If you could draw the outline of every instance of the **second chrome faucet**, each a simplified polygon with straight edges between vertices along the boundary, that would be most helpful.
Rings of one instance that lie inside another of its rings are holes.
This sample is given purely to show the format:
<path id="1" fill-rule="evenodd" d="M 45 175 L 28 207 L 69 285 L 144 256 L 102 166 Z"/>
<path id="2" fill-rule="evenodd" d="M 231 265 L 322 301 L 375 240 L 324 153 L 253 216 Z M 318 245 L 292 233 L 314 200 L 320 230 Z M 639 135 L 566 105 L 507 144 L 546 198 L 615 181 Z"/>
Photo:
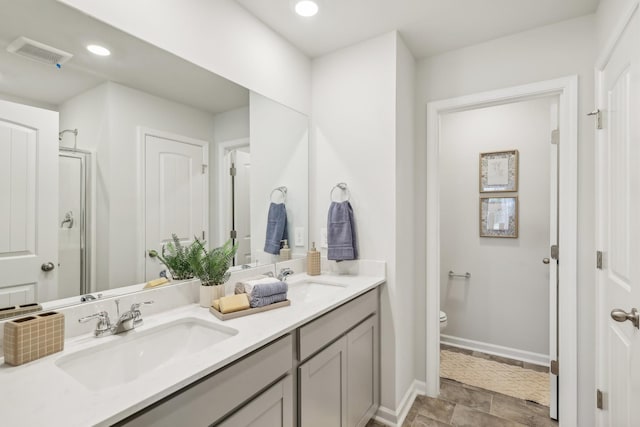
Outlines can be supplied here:
<path id="1" fill-rule="evenodd" d="M 152 304 L 154 301 L 149 301 L 132 304 L 129 310 L 120 315 L 119 310 L 119 300 L 115 300 L 119 318 L 115 324 L 111 324 L 109 316 L 106 311 L 101 311 L 95 314 L 78 319 L 79 323 L 84 323 L 94 319 L 98 320 L 94 334 L 97 337 L 122 333 L 130 330 L 141 324 L 143 320 L 140 306 L 143 305 Z"/>

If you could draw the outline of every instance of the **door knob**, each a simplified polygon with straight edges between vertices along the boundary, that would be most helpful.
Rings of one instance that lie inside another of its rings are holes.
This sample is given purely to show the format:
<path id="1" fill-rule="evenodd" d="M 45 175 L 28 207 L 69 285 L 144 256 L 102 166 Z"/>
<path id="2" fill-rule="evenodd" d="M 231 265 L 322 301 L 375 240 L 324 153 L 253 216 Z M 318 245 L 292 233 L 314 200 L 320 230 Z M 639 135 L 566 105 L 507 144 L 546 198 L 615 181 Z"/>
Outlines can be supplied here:
<path id="1" fill-rule="evenodd" d="M 41 266 L 41 270 L 45 272 L 48 272 L 54 270 L 55 266 L 54 263 L 50 262 L 46 262 L 48 263 L 43 263 Z"/>
<path id="2" fill-rule="evenodd" d="M 542 262 L 544 263 L 542 264 L 548 264 L 550 263 L 550 259 L 548 258 L 543 258 Z"/>
<path id="3" fill-rule="evenodd" d="M 636 328 L 640 329 L 640 314 L 636 308 L 632 308 L 631 312 L 628 313 L 621 309 L 613 309 L 611 312 L 611 316 L 614 321 L 620 322 L 631 321 Z"/>

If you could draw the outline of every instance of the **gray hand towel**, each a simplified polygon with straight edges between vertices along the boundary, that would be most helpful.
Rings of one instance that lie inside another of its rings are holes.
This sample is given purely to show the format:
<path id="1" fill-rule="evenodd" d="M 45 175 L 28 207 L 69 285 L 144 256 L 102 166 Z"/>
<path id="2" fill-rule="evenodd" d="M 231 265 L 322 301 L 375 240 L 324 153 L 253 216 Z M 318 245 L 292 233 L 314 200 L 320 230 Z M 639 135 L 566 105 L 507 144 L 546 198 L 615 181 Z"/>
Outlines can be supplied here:
<path id="1" fill-rule="evenodd" d="M 288 290 L 288 286 L 286 282 L 279 281 L 271 283 L 262 283 L 254 285 L 251 292 L 251 297 L 265 297 L 277 294 L 284 293 L 286 294 Z"/>
<path id="2" fill-rule="evenodd" d="M 278 204 L 272 202 L 269 207 L 268 218 L 264 251 L 271 254 L 278 255 L 280 250 L 280 242 L 283 240 L 288 240 L 287 229 L 287 221 L 286 208 L 283 202 Z"/>
<path id="3" fill-rule="evenodd" d="M 275 303 L 285 301 L 287 297 L 286 291 L 285 293 L 281 293 L 268 296 L 260 297 L 252 296 L 250 300 L 250 307 L 253 308 L 266 306 Z"/>
<path id="4" fill-rule="evenodd" d="M 344 260 L 354 260 L 358 258 L 358 254 L 353 209 L 348 201 L 342 202 L 332 202 L 329 209 L 328 216 L 327 236 L 328 250 L 327 256 L 329 260 L 343 261 Z"/>

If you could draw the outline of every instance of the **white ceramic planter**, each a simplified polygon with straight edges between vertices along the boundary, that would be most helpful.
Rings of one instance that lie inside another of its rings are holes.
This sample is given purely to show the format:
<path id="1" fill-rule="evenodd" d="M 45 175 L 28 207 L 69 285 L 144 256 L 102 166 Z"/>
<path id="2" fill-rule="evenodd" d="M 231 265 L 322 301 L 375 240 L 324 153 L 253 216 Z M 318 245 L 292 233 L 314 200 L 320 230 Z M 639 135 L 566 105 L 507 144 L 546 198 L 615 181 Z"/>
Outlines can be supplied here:
<path id="1" fill-rule="evenodd" d="M 224 285 L 208 286 L 204 286 L 200 285 L 200 304 L 202 307 L 209 308 L 214 300 L 225 296 L 225 289 Z"/>

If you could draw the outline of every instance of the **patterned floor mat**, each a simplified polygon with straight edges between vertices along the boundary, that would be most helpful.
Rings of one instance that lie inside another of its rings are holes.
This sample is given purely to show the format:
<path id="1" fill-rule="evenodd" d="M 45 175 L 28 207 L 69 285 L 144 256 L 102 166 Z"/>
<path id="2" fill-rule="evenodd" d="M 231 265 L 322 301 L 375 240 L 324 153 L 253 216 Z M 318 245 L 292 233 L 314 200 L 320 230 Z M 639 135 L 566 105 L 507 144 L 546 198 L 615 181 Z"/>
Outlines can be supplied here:
<path id="1" fill-rule="evenodd" d="M 441 377 L 522 399 L 533 401 L 545 406 L 549 406 L 549 374 L 485 359 L 441 349 L 440 370 Z"/>

